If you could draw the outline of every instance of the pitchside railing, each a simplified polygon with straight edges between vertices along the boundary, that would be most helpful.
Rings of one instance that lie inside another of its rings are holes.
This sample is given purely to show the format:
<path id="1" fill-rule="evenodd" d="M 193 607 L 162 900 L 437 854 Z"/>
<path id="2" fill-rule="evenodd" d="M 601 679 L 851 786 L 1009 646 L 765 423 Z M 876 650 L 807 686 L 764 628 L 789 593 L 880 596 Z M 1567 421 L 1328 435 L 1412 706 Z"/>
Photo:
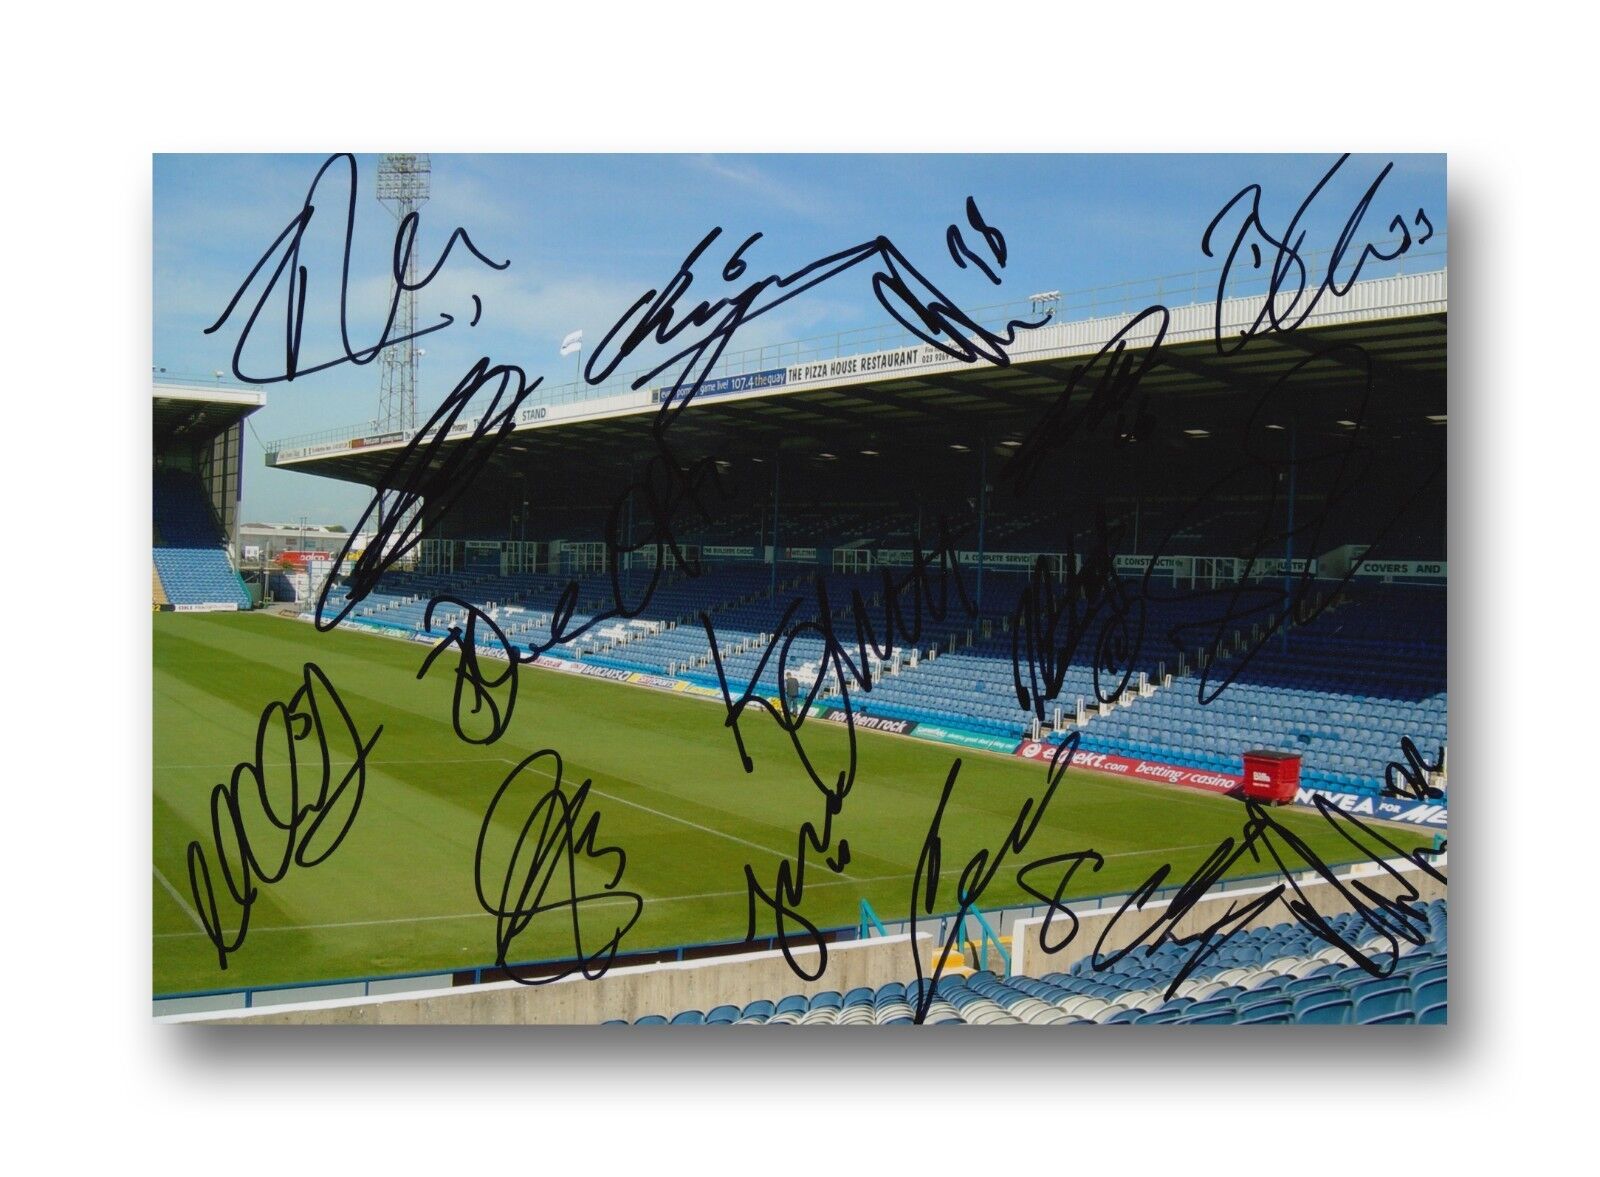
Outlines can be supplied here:
<path id="1" fill-rule="evenodd" d="M 314 981 L 155 994 L 152 1013 L 157 1016 L 212 1012 L 311 1001 L 351 999 L 452 988 L 506 980 L 513 975 L 546 976 L 578 963 L 570 957 L 516 962 L 503 967 L 493 963 L 454 968 Z M 1012 954 L 1001 946 L 1019 920 L 1043 917 L 1051 909 L 1046 905 L 1013 905 L 988 908 L 986 916 L 971 908 L 918 917 L 915 930 L 932 934 L 935 946 L 953 941 L 958 947 L 965 946 L 968 919 L 980 926 L 985 960 L 992 947 L 1008 969 Z M 778 938 L 774 935 L 754 939 L 699 942 L 645 950 L 616 958 L 615 966 L 673 962 L 779 949 Z M 885 923 L 863 902 L 857 924 L 821 930 L 822 937 L 833 943 L 902 935 L 911 932 L 910 920 Z M 1084 915 L 1127 903 L 1127 891 L 1065 899 L 1075 914 Z M 1275 871 L 1226 879 L 1210 888 L 1208 895 L 1255 887 L 1264 880 L 1283 877 Z M 1147 906 L 1178 894 L 1181 884 L 1154 890 L 1143 902 Z M 1310 870 L 1296 873 L 1309 882 L 1321 877 Z M 1327 864 L 1332 868 L 1347 866 L 1359 860 Z"/>

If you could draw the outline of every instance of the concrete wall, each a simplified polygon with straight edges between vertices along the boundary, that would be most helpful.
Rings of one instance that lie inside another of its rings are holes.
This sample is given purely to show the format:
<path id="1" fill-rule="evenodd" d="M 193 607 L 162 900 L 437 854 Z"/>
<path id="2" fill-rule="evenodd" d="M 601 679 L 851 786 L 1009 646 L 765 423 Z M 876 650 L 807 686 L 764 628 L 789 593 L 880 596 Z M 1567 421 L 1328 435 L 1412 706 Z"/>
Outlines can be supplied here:
<path id="1" fill-rule="evenodd" d="M 915 975 L 910 936 L 903 934 L 830 946 L 825 976 L 811 983 L 800 980 L 779 952 L 763 952 L 693 961 L 613 969 L 595 982 L 576 976 L 545 985 L 526 986 L 511 982 L 360 998 L 282 1004 L 250 1011 L 232 1010 L 176 1015 L 159 1021 L 214 1024 L 305 1024 L 360 1025 L 396 1024 L 487 1025 L 595 1024 L 614 1018 L 633 1020 L 653 1013 L 669 1017 L 689 1008 L 707 1011 L 720 1004 L 744 1005 L 760 997 L 775 1001 L 784 996 L 908 981 Z M 1055 954 L 1044 954 L 1039 942 L 1042 915 L 1002 920 L 1013 941 L 1013 973 L 1031 976 L 1064 969 L 1093 952 L 1106 927 L 1117 920 L 1103 947 L 1109 951 L 1127 946 L 1163 916 L 1170 902 L 1162 898 L 1118 917 L 1115 901 L 1096 910 L 1076 911 L 1081 925 L 1071 943 Z M 1410 863 L 1399 867 L 1404 884 L 1370 864 L 1341 871 L 1340 880 L 1354 879 L 1390 898 L 1411 885 L 1424 903 L 1445 896 L 1447 887 Z M 1192 906 L 1172 930 L 1179 936 L 1199 932 L 1222 917 L 1230 905 L 1242 906 L 1274 885 L 1265 883 L 1210 893 Z M 1352 909 L 1349 901 L 1335 886 L 1309 873 L 1296 878 L 1302 891 L 1321 913 L 1331 916 Z M 1280 898 L 1240 930 L 1276 925 L 1295 918 Z M 926 972 L 940 921 L 930 920 L 915 938 Z M 802 966 L 815 961 L 817 951 L 795 950 Z M 1052 926 L 1052 940 L 1059 940 L 1064 922 Z"/>
<path id="2" fill-rule="evenodd" d="M 594 982 L 577 975 L 537 987 L 505 982 L 401 995 L 280 1005 L 257 1011 L 231 1011 L 174 1016 L 160 1021 L 227 1025 L 270 1024 L 378 1025 L 383 1024 L 488 1025 L 596 1024 L 612 1018 L 636 1019 L 653 1013 L 669 1017 L 690 1008 L 707 1011 L 720 1004 L 744 1005 L 758 998 L 774 1000 L 795 993 L 810 995 L 832 989 L 842 992 L 858 986 L 876 987 L 915 976 L 909 936 L 829 945 L 826 971 L 817 981 L 804 982 L 789 966 L 781 952 L 763 952 L 703 960 L 613 969 Z M 794 951 L 802 967 L 815 967 L 816 949 Z M 920 932 L 916 941 L 926 962 L 931 938 Z"/>
<path id="3" fill-rule="evenodd" d="M 1054 953 L 1046 953 L 1039 942 L 1044 917 L 1020 919 L 1012 927 L 1013 974 L 1034 976 L 1067 970 L 1076 961 L 1094 953 L 1106 928 L 1114 923 L 1103 947 L 1107 952 L 1128 946 L 1164 917 L 1170 901 L 1163 899 L 1138 908 L 1131 905 L 1119 919 L 1116 906 L 1078 914 L 1079 927 L 1069 944 Z M 1396 879 L 1375 864 L 1362 864 L 1336 875 L 1342 880 L 1354 878 L 1378 894 L 1393 899 L 1409 886 L 1418 893 L 1420 904 L 1446 897 L 1447 887 L 1412 863 L 1399 866 L 1401 878 Z M 1269 880 L 1257 886 L 1210 893 L 1199 900 L 1170 928 L 1175 937 L 1198 933 L 1221 919 L 1230 906 L 1242 907 L 1276 885 Z M 1353 910 L 1350 900 L 1333 884 L 1310 872 L 1297 876 L 1296 882 L 1307 901 L 1326 917 Z M 1291 888 L 1238 929 L 1244 931 L 1281 924 L 1296 918 L 1282 899 L 1296 897 Z M 1071 925 L 1059 916 L 1052 923 L 1049 940 L 1057 944 Z M 1144 942 L 1151 943 L 1167 928 L 1167 924 Z M 1436 863 L 1442 869 L 1446 864 L 1442 856 Z"/>

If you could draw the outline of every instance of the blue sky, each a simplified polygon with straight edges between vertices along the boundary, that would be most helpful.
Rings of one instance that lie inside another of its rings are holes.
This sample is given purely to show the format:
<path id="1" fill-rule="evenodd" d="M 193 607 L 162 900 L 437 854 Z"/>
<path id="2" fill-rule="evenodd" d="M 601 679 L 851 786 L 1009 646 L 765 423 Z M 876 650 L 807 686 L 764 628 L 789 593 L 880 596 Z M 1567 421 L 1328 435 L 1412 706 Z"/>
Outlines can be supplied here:
<path id="1" fill-rule="evenodd" d="M 454 227 L 463 226 L 484 253 L 511 265 L 495 272 L 459 250 L 419 298 L 419 326 L 448 311 L 458 323 L 425 339 L 417 405 L 423 418 L 479 356 L 516 364 L 554 384 L 574 379 L 575 360 L 556 355 L 560 337 L 580 327 L 591 346 L 639 295 L 668 281 L 687 252 L 713 227 L 722 226 L 726 249 L 707 254 L 687 303 L 726 296 L 763 274 L 790 272 L 819 257 L 883 234 L 963 308 L 1025 298 L 1037 290 L 1077 290 L 1215 267 L 1200 251 L 1203 229 L 1224 203 L 1247 184 L 1261 184 L 1263 220 L 1279 232 L 1337 155 L 588 155 L 436 155 L 432 156 L 432 193 L 418 231 L 418 258 L 433 259 Z M 204 335 L 256 261 L 299 209 L 324 155 L 157 155 L 153 164 L 153 365 L 196 377 L 229 368 L 242 317 Z M 247 431 L 245 518 L 353 523 L 367 498 L 359 487 L 264 467 L 261 442 L 372 420 L 378 401 L 379 365 L 348 365 L 266 388 L 267 402 Z M 1305 218 L 1307 250 L 1331 245 L 1356 201 L 1388 162 L 1394 164 L 1362 225 L 1362 240 L 1382 240 L 1390 217 L 1424 208 L 1445 242 L 1446 157 L 1357 155 L 1347 162 Z M 360 155 L 348 314 L 357 345 L 376 339 L 387 306 L 394 220 L 373 196 L 379 156 Z M 734 349 L 886 323 L 863 266 L 742 327 Z M 338 258 L 348 184 L 341 170 L 324 181 L 300 260 L 309 270 L 303 363 L 329 355 L 337 320 Z M 969 194 L 1008 241 L 1009 259 L 999 288 L 955 267 L 944 247 L 946 226 L 961 222 Z M 722 285 L 719 270 L 728 250 L 755 231 L 765 235 L 745 256 L 751 268 L 740 284 Z M 469 328 L 473 293 L 482 298 L 482 320 Z"/>

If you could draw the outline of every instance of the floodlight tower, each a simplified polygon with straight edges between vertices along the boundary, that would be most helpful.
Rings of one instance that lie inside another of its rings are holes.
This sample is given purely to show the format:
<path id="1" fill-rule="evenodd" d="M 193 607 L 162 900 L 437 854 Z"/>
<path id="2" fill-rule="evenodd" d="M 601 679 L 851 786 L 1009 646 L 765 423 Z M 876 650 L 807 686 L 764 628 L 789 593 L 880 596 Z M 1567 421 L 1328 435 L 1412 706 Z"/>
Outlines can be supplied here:
<path id="1" fill-rule="evenodd" d="M 407 259 L 403 288 L 397 281 L 391 289 L 392 298 L 398 288 L 398 302 L 391 336 L 400 340 L 385 349 L 380 358 L 381 369 L 378 426 L 381 432 L 409 431 L 416 427 L 416 371 L 421 351 L 409 337 L 415 330 L 416 312 L 415 274 L 415 260 L 413 255 Z M 383 156 L 377 174 L 377 199 L 400 221 L 419 210 L 430 194 L 431 160 L 428 154 L 390 153 Z"/>

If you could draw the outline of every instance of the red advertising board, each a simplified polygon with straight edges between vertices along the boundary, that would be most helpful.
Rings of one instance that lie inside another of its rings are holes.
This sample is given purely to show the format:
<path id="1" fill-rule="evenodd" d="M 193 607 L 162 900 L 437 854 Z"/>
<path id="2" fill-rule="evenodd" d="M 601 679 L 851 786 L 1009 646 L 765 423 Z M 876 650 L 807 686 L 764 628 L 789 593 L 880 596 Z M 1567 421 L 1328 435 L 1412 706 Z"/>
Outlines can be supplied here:
<path id="1" fill-rule="evenodd" d="M 1161 782 L 1219 793 L 1230 793 L 1240 789 L 1242 778 L 1234 775 L 1177 766 L 1156 761 L 1081 750 L 1072 757 L 1072 766 L 1141 780 Z M 1048 762 L 1055 753 L 1056 746 L 1037 741 L 1025 741 L 1014 753 L 1020 757 Z"/>
<path id="2" fill-rule="evenodd" d="M 330 551 L 305 551 L 285 550 L 278 553 L 277 559 L 301 567 L 309 563 L 331 563 L 335 553 Z"/>

